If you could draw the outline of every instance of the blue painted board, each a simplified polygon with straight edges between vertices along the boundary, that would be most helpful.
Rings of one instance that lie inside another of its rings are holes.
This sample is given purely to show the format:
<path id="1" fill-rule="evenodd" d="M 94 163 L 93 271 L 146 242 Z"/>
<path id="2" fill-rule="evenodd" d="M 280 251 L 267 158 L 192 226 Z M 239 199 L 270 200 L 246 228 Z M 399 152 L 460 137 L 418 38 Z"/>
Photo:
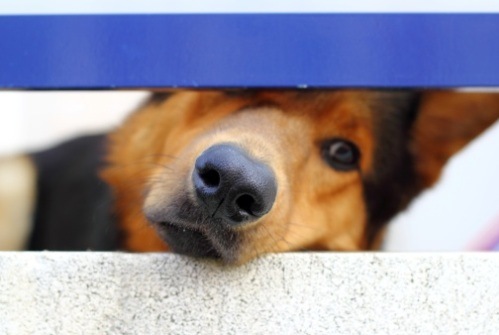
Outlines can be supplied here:
<path id="1" fill-rule="evenodd" d="M 58 15 L 0 16 L 0 88 L 60 89 L 65 88 L 90 89 L 156 87 L 418 87 L 499 86 L 499 14 L 175 14 L 157 14 L 153 15 Z"/>

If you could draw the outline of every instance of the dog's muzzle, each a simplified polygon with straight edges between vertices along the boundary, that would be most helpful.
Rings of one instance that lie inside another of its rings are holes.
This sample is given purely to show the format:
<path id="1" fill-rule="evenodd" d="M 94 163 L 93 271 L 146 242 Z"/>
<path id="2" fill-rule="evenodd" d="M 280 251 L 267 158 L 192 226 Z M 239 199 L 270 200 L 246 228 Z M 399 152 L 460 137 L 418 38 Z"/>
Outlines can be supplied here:
<path id="1" fill-rule="evenodd" d="M 218 144 L 210 147 L 200 154 L 195 161 L 190 178 L 191 183 L 186 188 L 185 192 L 180 191 L 176 198 L 167 206 L 152 206 L 145 211 L 149 221 L 156 224 L 159 233 L 174 252 L 197 257 L 217 258 L 229 263 L 237 260 L 244 238 L 243 228 L 251 223 L 258 224 L 258 220 L 264 217 L 273 207 L 277 193 L 277 182 L 272 169 L 266 164 L 253 158 L 241 148 L 231 144 Z M 189 196 L 188 190 L 191 187 L 193 197 Z"/>
<path id="2" fill-rule="evenodd" d="M 192 175 L 192 181 L 199 206 L 203 208 L 207 216 L 220 219 L 230 225 L 235 227 L 256 221 L 270 211 L 275 201 L 277 190 L 276 180 L 270 167 L 263 163 L 256 160 L 248 155 L 243 149 L 231 144 L 221 144 L 210 147 L 197 158 Z"/>

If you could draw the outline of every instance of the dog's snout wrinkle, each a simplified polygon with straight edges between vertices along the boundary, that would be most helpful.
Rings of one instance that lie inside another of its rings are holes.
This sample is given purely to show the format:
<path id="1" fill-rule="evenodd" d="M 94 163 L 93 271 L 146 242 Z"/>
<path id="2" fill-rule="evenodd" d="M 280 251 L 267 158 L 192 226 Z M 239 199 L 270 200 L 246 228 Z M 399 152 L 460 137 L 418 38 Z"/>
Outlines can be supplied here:
<path id="1" fill-rule="evenodd" d="M 225 197 L 221 199 L 218 206 L 217 206 L 213 212 L 210 216 L 210 217 L 215 218 L 215 216 L 217 212 L 218 211 L 225 200 Z M 205 203 L 203 199 L 203 202 L 206 206 L 206 201 Z"/>
<path id="2" fill-rule="evenodd" d="M 272 169 L 262 162 L 257 161 L 246 153 L 243 149 L 231 144 L 217 144 L 205 150 L 196 160 L 192 176 L 192 180 L 196 196 L 200 205 L 204 207 L 210 217 L 219 218 L 233 227 L 254 221 L 265 215 L 271 210 L 277 194 L 277 183 Z"/>

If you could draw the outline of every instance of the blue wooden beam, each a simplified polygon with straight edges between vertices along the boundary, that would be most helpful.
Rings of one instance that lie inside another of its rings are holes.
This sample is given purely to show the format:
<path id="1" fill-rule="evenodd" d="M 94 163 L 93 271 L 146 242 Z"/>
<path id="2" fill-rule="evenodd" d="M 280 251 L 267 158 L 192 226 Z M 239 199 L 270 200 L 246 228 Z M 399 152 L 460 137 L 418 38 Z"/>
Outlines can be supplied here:
<path id="1" fill-rule="evenodd" d="M 103 15 L 18 15 L 0 16 L 0 88 L 61 89 L 153 88 L 160 87 L 424 87 L 499 86 L 499 14 L 330 14 L 207 14 Z"/>

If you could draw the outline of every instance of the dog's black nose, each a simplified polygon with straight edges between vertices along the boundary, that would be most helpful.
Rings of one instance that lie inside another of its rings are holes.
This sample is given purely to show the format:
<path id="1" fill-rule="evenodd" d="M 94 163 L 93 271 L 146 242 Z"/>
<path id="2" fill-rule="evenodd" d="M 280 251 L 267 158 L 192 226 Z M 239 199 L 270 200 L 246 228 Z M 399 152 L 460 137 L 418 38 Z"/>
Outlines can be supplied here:
<path id="1" fill-rule="evenodd" d="M 243 149 L 231 144 L 220 144 L 211 147 L 204 151 L 196 160 L 192 178 L 196 194 L 200 204 L 205 208 L 209 216 L 219 218 L 233 225 L 238 225 L 256 220 L 269 212 L 273 205 L 277 191 L 276 181 L 273 172 L 269 166 L 250 157 Z"/>

